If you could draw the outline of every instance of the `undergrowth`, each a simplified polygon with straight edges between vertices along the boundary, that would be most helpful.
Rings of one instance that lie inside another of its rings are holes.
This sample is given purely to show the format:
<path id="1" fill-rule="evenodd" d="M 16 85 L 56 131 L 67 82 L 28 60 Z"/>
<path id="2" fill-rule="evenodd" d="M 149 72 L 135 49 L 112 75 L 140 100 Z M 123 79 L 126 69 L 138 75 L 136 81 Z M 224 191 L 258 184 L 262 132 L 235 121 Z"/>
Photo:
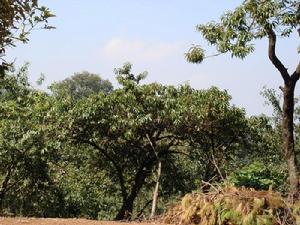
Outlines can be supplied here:
<path id="1" fill-rule="evenodd" d="M 163 223 L 188 225 L 190 224 L 205 225 L 300 225 L 300 202 L 296 202 L 295 204 L 290 204 L 278 193 L 271 190 L 267 191 L 257 191 L 253 189 L 239 188 L 230 186 L 223 188 L 217 188 L 207 193 L 197 193 L 187 194 L 179 203 L 172 206 L 169 210 L 163 217 Z"/>

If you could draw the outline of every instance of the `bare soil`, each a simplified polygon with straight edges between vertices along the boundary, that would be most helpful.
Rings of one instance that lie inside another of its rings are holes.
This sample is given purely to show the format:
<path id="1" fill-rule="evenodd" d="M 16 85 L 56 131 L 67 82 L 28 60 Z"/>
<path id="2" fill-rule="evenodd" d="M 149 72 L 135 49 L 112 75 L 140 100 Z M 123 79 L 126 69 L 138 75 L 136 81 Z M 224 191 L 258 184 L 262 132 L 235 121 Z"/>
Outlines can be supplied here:
<path id="1" fill-rule="evenodd" d="M 48 218 L 14 218 L 0 217 L 0 225 L 163 225 L 163 224 L 156 222 L 147 222 L 149 223 L 141 222 L 132 222 L 128 223 L 128 222 L 107 221 L 100 221 L 81 219 L 68 219 Z"/>

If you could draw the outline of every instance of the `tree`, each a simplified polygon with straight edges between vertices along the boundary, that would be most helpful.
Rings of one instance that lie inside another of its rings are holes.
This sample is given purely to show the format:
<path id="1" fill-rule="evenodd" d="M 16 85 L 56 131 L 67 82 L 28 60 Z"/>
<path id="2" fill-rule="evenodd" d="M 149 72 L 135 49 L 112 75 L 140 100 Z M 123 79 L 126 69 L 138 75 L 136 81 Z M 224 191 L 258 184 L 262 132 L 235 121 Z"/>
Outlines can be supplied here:
<path id="1" fill-rule="evenodd" d="M 86 97 L 93 93 L 97 93 L 102 92 L 106 94 L 110 93 L 113 89 L 113 87 L 110 81 L 102 79 L 99 75 L 91 73 L 90 73 L 86 71 L 80 73 L 76 73 L 72 76 L 60 82 L 52 84 L 51 89 L 54 95 L 55 96 L 66 97 L 66 95 L 71 97 L 73 99 L 78 100 L 84 97 Z"/>
<path id="2" fill-rule="evenodd" d="M 15 47 L 15 42 L 18 41 L 25 43 L 28 42 L 28 36 L 33 29 L 41 25 L 39 28 L 48 29 L 55 28 L 48 25 L 48 19 L 54 16 L 47 8 L 38 4 L 38 0 L 24 0 L 20 1 L 10 0 L 0 0 L 0 59 L 2 62 L 0 66 L 0 77 L 4 77 L 4 70 L 6 70 L 9 64 L 4 60 L 4 56 L 7 48 L 11 47 Z"/>
<path id="3" fill-rule="evenodd" d="M 262 92 L 260 93 L 265 97 L 266 101 L 266 104 L 270 105 L 273 109 L 273 113 L 272 117 L 273 125 L 274 129 L 276 129 L 277 133 L 282 135 L 282 115 L 283 111 L 282 107 L 283 97 L 282 93 L 278 93 L 276 90 L 272 89 L 264 88 Z M 294 98 L 294 125 L 295 151 L 297 156 L 296 159 L 297 165 L 299 165 L 299 160 L 300 144 L 299 139 L 300 141 L 300 104 L 299 100 L 300 100 L 299 96 L 298 96 Z"/>
<path id="4" fill-rule="evenodd" d="M 287 69 L 280 60 L 276 53 L 276 42 L 277 36 L 288 38 L 292 32 L 295 32 L 300 23 L 300 5 L 299 1 L 291 0 L 246 0 L 232 12 L 228 12 L 222 16 L 219 23 L 212 22 L 202 25 L 198 25 L 197 29 L 210 44 L 216 46 L 217 50 L 220 54 L 230 52 L 232 57 L 243 58 L 254 51 L 254 41 L 258 39 L 268 38 L 268 57 L 271 62 L 279 72 L 284 82 L 282 89 L 284 98 L 283 105 L 282 123 L 283 131 L 283 150 L 288 167 L 289 174 L 290 192 L 291 196 L 295 196 L 299 190 L 298 171 L 295 161 L 294 136 L 293 116 L 294 110 L 294 92 L 296 84 L 300 76 L 300 62 L 296 67 L 293 73 L 289 73 Z M 206 56 L 203 49 L 198 46 L 193 46 L 186 55 L 188 61 L 194 63 L 201 63 Z M 298 30 L 300 36 L 300 28 Z"/>
<path id="5" fill-rule="evenodd" d="M 176 88 L 172 86 L 165 86 L 156 83 L 141 85 L 140 81 L 145 77 L 145 73 L 135 75 L 131 73 L 131 64 L 126 64 L 123 68 L 116 70 L 118 80 L 122 87 L 113 91 L 109 94 L 100 93 L 78 101 L 66 116 L 70 118 L 63 119 L 60 127 L 66 130 L 65 137 L 69 138 L 70 142 L 77 145 L 79 150 L 84 148 L 92 154 L 95 161 L 94 165 L 106 171 L 109 176 L 118 186 L 122 203 L 115 219 L 128 219 L 133 216 L 135 203 L 142 190 L 152 190 L 154 174 L 161 169 L 161 179 L 158 185 L 170 183 L 162 179 L 168 177 L 165 173 L 177 174 L 175 167 L 185 163 L 176 162 L 180 157 L 188 155 L 195 146 L 210 157 L 205 160 L 217 160 L 211 163 L 220 165 L 225 154 L 231 153 L 236 149 L 236 145 L 240 139 L 243 128 L 242 123 L 244 116 L 244 111 L 229 105 L 230 96 L 226 93 L 214 88 L 206 90 L 196 90 L 187 85 Z M 210 155 L 215 152 L 215 158 Z M 173 168 L 172 170 L 164 171 L 168 168 Z M 214 165 L 212 170 L 217 170 Z"/>
<path id="6" fill-rule="evenodd" d="M 168 88 L 158 84 L 138 85 L 139 81 L 143 78 L 145 74 L 141 74 L 136 76 L 131 74 L 131 65 L 127 64 L 124 67 L 116 71 L 120 84 L 124 86 L 107 95 L 100 93 L 78 102 L 70 115 L 71 124 L 67 125 L 69 132 L 68 136 L 72 138 L 72 142 L 81 145 L 91 146 L 96 152 L 94 159 L 98 161 L 98 166 L 103 168 L 108 171 L 111 178 L 118 183 L 122 200 L 122 203 L 115 218 L 119 220 L 132 218 L 134 203 L 142 188 L 149 182 L 148 180 L 159 159 L 163 159 L 166 155 L 176 153 L 170 148 L 179 144 L 174 135 L 170 134 L 174 124 L 171 116 L 175 106 L 176 101 L 172 101 L 172 95 L 177 93 L 176 89 L 172 87 Z"/>
<path id="7" fill-rule="evenodd" d="M 0 169 L 0 209 L 10 213 L 28 215 L 33 214 L 41 216 L 52 216 L 60 211 L 55 198 L 59 196 L 50 176 L 49 170 L 49 163 L 55 156 L 54 151 L 48 148 L 47 143 L 50 138 L 46 136 L 48 128 L 47 114 L 50 109 L 50 102 L 47 94 L 39 91 L 33 90 L 28 83 L 27 76 L 27 67 L 25 64 L 16 75 L 6 74 L 4 79 L 0 80 L 0 99 L 2 103 L 0 106 Z"/>
<path id="8" fill-rule="evenodd" d="M 187 140 L 192 148 L 191 152 L 194 158 L 199 160 L 203 160 L 202 164 L 205 165 L 204 172 L 203 181 L 210 181 L 214 176 L 217 181 L 226 178 L 226 173 L 231 170 L 230 165 L 232 165 L 232 159 L 240 158 L 240 155 L 243 149 L 243 143 L 247 136 L 248 126 L 244 110 L 230 105 L 231 96 L 225 91 L 220 91 L 217 87 L 213 87 L 205 91 L 199 90 L 194 90 L 193 94 L 179 97 L 182 105 L 179 109 L 182 113 L 181 128 L 177 130 L 181 133 L 177 134 Z M 234 164 L 234 169 L 237 167 Z"/>

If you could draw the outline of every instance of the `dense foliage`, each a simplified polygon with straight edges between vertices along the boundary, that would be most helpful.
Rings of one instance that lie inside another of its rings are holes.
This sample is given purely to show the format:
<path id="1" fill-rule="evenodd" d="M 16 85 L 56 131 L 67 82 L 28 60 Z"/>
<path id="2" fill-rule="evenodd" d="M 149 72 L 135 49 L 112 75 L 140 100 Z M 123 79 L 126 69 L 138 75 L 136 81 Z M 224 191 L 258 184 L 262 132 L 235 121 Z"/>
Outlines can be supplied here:
<path id="1" fill-rule="evenodd" d="M 230 104 L 230 94 L 215 87 L 204 90 L 196 90 L 187 85 L 175 87 L 162 85 L 157 83 L 141 84 L 146 73 L 135 75 L 131 73 L 131 64 L 126 64 L 115 72 L 121 87 L 108 92 L 106 86 L 95 91 L 86 92 L 80 97 L 64 92 L 68 86 L 64 82 L 52 85 L 52 93 L 48 94 L 31 87 L 27 80 L 27 64 L 16 72 L 7 73 L 1 85 L 0 153 L 1 157 L 0 176 L 0 199 L 2 215 L 16 215 L 58 217 L 81 217 L 108 219 L 134 218 L 149 215 L 155 186 L 159 180 L 157 212 L 161 213 L 166 205 L 178 197 L 188 192 L 201 189 L 206 192 L 210 187 L 209 183 L 219 182 L 227 179 L 237 185 L 263 189 L 268 189 L 270 185 L 275 189 L 286 194 L 286 168 L 281 159 L 280 143 L 281 127 L 277 120 L 263 116 L 246 118 L 244 110 Z M 85 84 L 89 82 L 90 76 L 85 76 L 80 79 Z M 258 162 L 274 162 L 266 167 Z M 157 177 L 159 163 L 161 167 L 161 174 Z"/>
<path id="2" fill-rule="evenodd" d="M 213 22 L 196 27 L 210 44 L 214 45 L 220 54 L 231 53 L 232 57 L 244 58 L 254 50 L 254 41 L 266 37 L 269 41 L 269 58 L 284 79 L 283 96 L 270 88 L 263 91 L 266 101 L 275 109 L 272 118 L 264 115 L 247 117 L 244 110 L 231 104 L 231 97 L 228 92 L 214 87 L 203 90 L 197 90 L 188 85 L 170 86 L 157 83 L 143 84 L 146 72 L 136 75 L 131 72 L 132 65 L 128 63 L 115 71 L 119 86 L 115 90 L 109 81 L 89 72 L 76 73 L 69 78 L 51 85 L 49 93 L 32 88 L 28 81 L 28 64 L 16 71 L 3 59 L 7 47 L 14 47 L 17 40 L 26 43 L 33 28 L 52 29 L 47 20 L 54 15 L 45 7 L 39 5 L 37 0 L 0 0 L 0 192 L 0 215 L 52 217 L 83 217 L 97 219 L 130 219 L 146 217 L 155 213 L 162 213 L 166 206 L 185 194 L 197 190 L 202 193 L 185 196 L 179 208 L 180 212 L 171 211 L 172 220 L 181 215 L 180 222 L 206 224 L 250 224 L 299 223 L 299 202 L 288 208 L 283 198 L 271 189 L 286 195 L 288 191 L 287 178 L 288 176 L 293 197 L 298 188 L 297 167 L 299 163 L 300 109 L 294 90 L 300 75 L 300 63 L 290 75 L 275 53 L 276 36 L 288 37 L 296 30 L 300 20 L 299 1 L 259 0 L 246 0 L 233 11 L 222 16 L 219 23 Z M 199 64 L 206 56 L 205 51 L 198 46 L 193 46 L 186 55 L 188 61 Z M 224 189 L 218 189 L 221 182 L 265 191 L 259 192 L 252 189 L 237 189 L 227 185 Z"/>
<path id="3" fill-rule="evenodd" d="M 80 73 L 76 73 L 72 76 L 60 82 L 55 83 L 51 85 L 51 90 L 53 94 L 57 97 L 64 97 L 69 96 L 75 101 L 76 101 L 84 97 L 86 97 L 94 93 L 102 92 L 107 94 L 113 90 L 113 87 L 110 81 L 102 79 L 99 75 L 87 72 L 88 71 L 84 71 Z"/>
<path id="4" fill-rule="evenodd" d="M 47 216 L 53 216 L 60 211 L 57 210 L 59 194 L 53 183 L 50 172 L 50 166 L 51 162 L 55 157 L 55 152 L 48 148 L 48 141 L 50 137 L 47 136 L 48 130 L 48 122 L 46 117 L 47 111 L 51 108 L 46 93 L 31 89 L 28 83 L 26 75 L 27 67 L 23 66 L 16 76 L 8 75 L 0 82 L 1 88 L 1 104 L 0 109 L 1 113 L 0 124 L 0 141 L 1 169 L 0 206 L 2 212 L 17 214 Z"/>

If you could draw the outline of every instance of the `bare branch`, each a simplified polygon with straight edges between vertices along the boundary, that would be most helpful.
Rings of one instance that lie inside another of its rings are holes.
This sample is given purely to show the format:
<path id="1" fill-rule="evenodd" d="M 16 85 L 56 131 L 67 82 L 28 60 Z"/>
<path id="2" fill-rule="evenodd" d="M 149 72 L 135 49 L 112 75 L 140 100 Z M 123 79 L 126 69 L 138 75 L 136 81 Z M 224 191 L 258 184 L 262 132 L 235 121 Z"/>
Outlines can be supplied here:
<path id="1" fill-rule="evenodd" d="M 202 180 L 202 183 L 206 185 L 206 186 L 210 186 L 211 187 L 217 192 L 219 192 L 219 191 L 215 186 L 208 182 Z"/>
<path id="2" fill-rule="evenodd" d="M 154 153 L 157 158 L 158 158 L 157 153 L 156 154 L 155 148 L 152 141 L 147 133 L 146 136 Z"/>
<path id="3" fill-rule="evenodd" d="M 217 170 L 222 180 L 225 181 L 225 180 L 217 164 L 213 153 L 212 156 L 212 162 Z"/>
<path id="4" fill-rule="evenodd" d="M 219 52 L 221 53 L 216 53 L 211 55 L 205 56 L 204 59 L 218 56 L 223 54 L 225 53 Z"/>

